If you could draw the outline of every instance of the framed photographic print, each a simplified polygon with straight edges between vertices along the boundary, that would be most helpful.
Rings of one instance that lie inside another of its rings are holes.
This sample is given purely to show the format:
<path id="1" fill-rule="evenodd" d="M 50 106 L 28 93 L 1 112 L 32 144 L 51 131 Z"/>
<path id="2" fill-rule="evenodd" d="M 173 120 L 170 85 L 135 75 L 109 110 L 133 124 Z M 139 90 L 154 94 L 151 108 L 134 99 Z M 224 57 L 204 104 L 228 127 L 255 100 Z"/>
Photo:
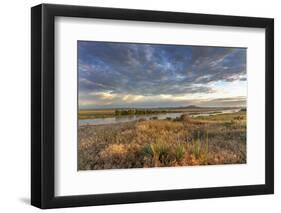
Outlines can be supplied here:
<path id="1" fill-rule="evenodd" d="M 269 18 L 245 17 L 107 8 L 43 4 L 31 8 L 31 43 L 32 57 L 31 69 L 32 83 L 31 198 L 32 205 L 42 208 L 52 208 L 189 199 L 268 194 L 274 193 L 274 20 Z"/>

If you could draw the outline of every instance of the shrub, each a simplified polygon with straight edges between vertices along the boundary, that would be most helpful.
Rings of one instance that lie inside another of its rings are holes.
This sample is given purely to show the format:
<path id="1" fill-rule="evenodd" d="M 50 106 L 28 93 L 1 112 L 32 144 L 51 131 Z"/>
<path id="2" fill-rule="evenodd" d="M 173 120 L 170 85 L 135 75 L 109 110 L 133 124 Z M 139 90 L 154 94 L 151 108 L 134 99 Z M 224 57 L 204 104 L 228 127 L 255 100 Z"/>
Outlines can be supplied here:
<path id="1" fill-rule="evenodd" d="M 183 121 L 189 121 L 190 119 L 189 115 L 185 114 L 183 114 L 180 116 L 180 120 Z"/>
<path id="2" fill-rule="evenodd" d="M 227 128 L 231 127 L 233 123 L 232 124 L 232 120 L 230 121 L 228 121 L 224 122 L 224 126 Z"/>
<path id="3" fill-rule="evenodd" d="M 145 118 L 141 118 L 137 121 L 142 122 L 147 120 Z"/>
<path id="4" fill-rule="evenodd" d="M 246 136 L 247 138 L 246 132 L 241 132 L 240 135 L 240 140 L 242 141 L 246 141 Z"/>
<path id="5" fill-rule="evenodd" d="M 235 115 L 234 120 L 243 120 L 245 118 L 242 116 L 236 116 Z"/>
<path id="6" fill-rule="evenodd" d="M 155 116 L 153 117 L 151 117 L 150 120 L 157 120 L 159 118 Z"/>
<path id="7" fill-rule="evenodd" d="M 179 117 L 177 117 L 173 120 L 176 121 L 190 121 L 190 119 L 189 115 L 185 114 L 183 114 Z"/>
<path id="8" fill-rule="evenodd" d="M 145 144 L 142 150 L 142 152 L 146 155 L 153 156 L 153 152 L 152 148 L 150 144 Z"/>

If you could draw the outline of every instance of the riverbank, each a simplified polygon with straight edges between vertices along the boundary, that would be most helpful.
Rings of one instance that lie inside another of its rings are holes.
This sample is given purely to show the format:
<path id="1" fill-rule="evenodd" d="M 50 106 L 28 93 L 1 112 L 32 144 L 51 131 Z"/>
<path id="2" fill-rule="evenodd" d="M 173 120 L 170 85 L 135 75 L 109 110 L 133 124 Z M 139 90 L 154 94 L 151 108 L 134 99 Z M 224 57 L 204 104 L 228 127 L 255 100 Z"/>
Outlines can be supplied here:
<path id="1" fill-rule="evenodd" d="M 161 167 L 176 166 L 208 165 L 227 164 L 239 164 L 246 163 L 246 112 L 237 112 L 226 114 L 215 114 L 207 116 L 191 117 L 184 115 L 179 118 L 160 120 L 140 120 L 136 121 L 105 125 L 87 125 L 79 127 L 78 135 L 79 139 L 78 150 L 78 166 L 79 170 L 105 169 L 132 168 Z"/>
<path id="2" fill-rule="evenodd" d="M 183 115 L 187 115 L 192 118 L 203 116 L 208 116 L 217 114 L 217 115 L 221 114 L 225 114 L 238 112 L 242 109 L 239 108 L 237 109 L 225 109 L 215 110 L 209 111 L 211 110 L 201 110 L 196 112 L 192 111 L 178 112 L 173 112 L 171 111 L 164 113 L 163 112 L 158 114 L 152 113 L 145 114 L 129 115 L 113 116 L 90 119 L 83 119 L 79 120 L 79 126 L 86 125 L 94 125 L 113 124 L 117 124 L 121 123 L 134 121 L 155 120 L 172 120 L 182 116 Z"/>
<path id="3" fill-rule="evenodd" d="M 190 115 L 194 115 L 202 113 L 213 113 L 220 112 L 225 110 L 229 110 L 240 109 L 239 107 L 229 108 L 231 107 L 204 107 L 206 108 L 199 107 L 191 108 L 187 107 L 187 108 L 182 107 L 180 108 L 142 108 L 114 109 L 83 109 L 79 110 L 78 116 L 79 120 L 95 119 L 110 118 L 126 116 L 131 116 L 152 115 L 162 114 L 173 113 L 187 113 Z"/>

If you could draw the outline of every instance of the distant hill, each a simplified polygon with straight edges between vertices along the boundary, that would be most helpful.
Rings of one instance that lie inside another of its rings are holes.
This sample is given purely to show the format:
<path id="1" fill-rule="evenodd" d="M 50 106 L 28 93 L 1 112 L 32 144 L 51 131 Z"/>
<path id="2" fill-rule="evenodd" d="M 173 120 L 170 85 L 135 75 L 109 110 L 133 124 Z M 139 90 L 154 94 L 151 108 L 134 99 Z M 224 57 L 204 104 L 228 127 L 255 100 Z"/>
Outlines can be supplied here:
<path id="1" fill-rule="evenodd" d="M 189 105 L 181 108 L 195 109 L 196 109 L 203 108 L 196 105 Z"/>

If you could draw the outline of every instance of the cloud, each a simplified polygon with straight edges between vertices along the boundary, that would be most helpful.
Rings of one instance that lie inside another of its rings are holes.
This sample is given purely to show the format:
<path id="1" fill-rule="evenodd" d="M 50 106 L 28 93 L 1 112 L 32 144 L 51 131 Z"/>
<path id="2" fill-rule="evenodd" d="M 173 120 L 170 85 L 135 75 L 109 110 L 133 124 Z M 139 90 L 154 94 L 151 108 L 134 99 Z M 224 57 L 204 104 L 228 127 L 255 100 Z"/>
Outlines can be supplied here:
<path id="1" fill-rule="evenodd" d="M 242 106 L 246 106 L 246 97 L 240 96 L 236 97 L 224 98 L 210 99 L 212 100 L 201 100 L 200 106 L 214 106 L 223 107 Z"/>
<path id="2" fill-rule="evenodd" d="M 128 100 L 141 101 L 132 97 L 169 95 L 174 96 L 189 94 L 203 94 L 216 93 L 215 89 L 209 85 L 213 82 L 220 81 L 229 82 L 246 80 L 246 48 L 226 48 L 197 46 L 161 45 L 105 42 L 83 41 L 78 41 L 78 48 L 79 93 L 87 95 L 88 104 L 92 99 L 97 105 L 97 100 L 105 100 L 100 97 L 93 97 L 89 94 L 109 94 L 113 97 L 118 97 L 110 102 L 114 103 L 120 99 L 120 94 L 129 94 Z"/>

